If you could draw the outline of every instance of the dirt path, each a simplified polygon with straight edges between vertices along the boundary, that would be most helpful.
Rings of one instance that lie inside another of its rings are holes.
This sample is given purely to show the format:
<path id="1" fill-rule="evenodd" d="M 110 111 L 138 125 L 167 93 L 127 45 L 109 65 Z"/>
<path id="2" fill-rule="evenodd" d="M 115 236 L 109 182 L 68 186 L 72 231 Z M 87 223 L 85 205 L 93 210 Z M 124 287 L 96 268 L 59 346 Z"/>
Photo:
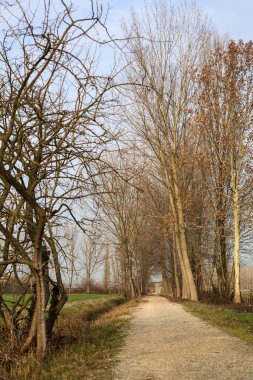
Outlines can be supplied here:
<path id="1" fill-rule="evenodd" d="M 253 380 L 253 348 L 236 338 L 229 336 L 220 330 L 209 325 L 186 312 L 181 305 L 170 302 L 164 298 L 154 296 L 145 298 L 134 313 L 131 331 L 127 339 L 126 344 L 119 356 L 119 362 L 114 371 L 114 380 L 156 380 L 160 379 L 173 380 L 194 380 L 201 379 L 208 380 L 212 379 L 219 380 Z"/>

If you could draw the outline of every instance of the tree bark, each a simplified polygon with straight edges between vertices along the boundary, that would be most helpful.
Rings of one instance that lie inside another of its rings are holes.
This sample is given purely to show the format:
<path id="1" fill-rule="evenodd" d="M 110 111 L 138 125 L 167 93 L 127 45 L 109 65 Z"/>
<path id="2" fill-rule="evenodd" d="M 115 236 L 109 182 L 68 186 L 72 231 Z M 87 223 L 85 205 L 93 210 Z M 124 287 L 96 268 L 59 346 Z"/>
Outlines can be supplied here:
<path id="1" fill-rule="evenodd" d="M 193 276 L 192 270 L 190 264 L 187 247 L 186 238 L 185 226 L 183 209 L 182 204 L 180 193 L 178 185 L 178 181 L 177 170 L 174 159 L 172 159 L 173 180 L 173 184 L 175 197 L 175 205 L 177 213 L 178 219 L 179 238 L 179 242 L 181 250 L 182 259 L 189 288 L 189 294 L 187 294 L 187 299 L 188 297 L 193 301 L 198 301 L 198 297 L 196 285 Z"/>
<path id="2" fill-rule="evenodd" d="M 46 354 L 47 343 L 46 324 L 46 294 L 45 287 L 44 270 L 44 266 L 42 254 L 42 247 L 43 235 L 45 224 L 45 215 L 44 212 L 42 216 L 38 216 L 39 221 L 37 227 L 36 237 L 35 242 L 35 263 L 37 271 L 35 278 L 36 286 L 36 310 L 37 330 L 36 328 L 37 336 L 37 343 L 36 352 L 38 359 L 43 360 Z"/>
<path id="3" fill-rule="evenodd" d="M 234 232 L 234 303 L 239 304 L 237 303 L 241 303 L 240 286 L 240 256 L 239 251 L 240 245 L 239 216 L 238 192 L 238 191 L 237 187 L 236 187 L 233 192 L 233 210 Z"/>
<path id="4" fill-rule="evenodd" d="M 180 284 L 178 276 L 177 258 L 176 257 L 176 248 L 175 239 L 174 237 L 173 246 L 173 253 L 172 251 L 173 257 L 173 264 L 174 272 L 175 288 L 176 298 L 180 298 L 181 297 Z"/>

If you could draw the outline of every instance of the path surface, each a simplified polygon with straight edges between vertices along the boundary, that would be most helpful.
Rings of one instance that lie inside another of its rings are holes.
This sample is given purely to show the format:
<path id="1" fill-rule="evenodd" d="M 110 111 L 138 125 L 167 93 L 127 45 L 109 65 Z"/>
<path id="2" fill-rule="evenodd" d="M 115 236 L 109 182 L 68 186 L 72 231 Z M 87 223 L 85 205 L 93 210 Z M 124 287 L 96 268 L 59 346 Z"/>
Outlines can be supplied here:
<path id="1" fill-rule="evenodd" d="M 213 327 L 184 311 L 181 305 L 170 302 L 162 297 L 161 296 L 146 297 L 135 311 L 130 333 L 126 341 L 126 345 L 119 355 L 119 362 L 114 371 L 114 380 L 156 380 L 160 379 L 173 380 L 196 380 L 200 379 L 209 380 L 253 380 L 253 348 L 240 340 L 230 336 L 218 329 Z"/>

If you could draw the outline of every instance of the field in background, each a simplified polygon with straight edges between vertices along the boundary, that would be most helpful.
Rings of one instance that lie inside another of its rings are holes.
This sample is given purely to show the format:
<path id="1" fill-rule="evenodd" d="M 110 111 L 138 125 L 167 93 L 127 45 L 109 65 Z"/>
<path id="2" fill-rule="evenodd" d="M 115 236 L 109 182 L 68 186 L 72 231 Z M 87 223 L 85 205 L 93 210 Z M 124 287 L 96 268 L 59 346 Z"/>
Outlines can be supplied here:
<path id="1" fill-rule="evenodd" d="M 66 302 L 71 302 L 87 300 L 101 299 L 105 298 L 109 298 L 113 296 L 114 295 L 102 294 L 69 294 L 68 297 L 68 301 Z M 3 297 L 4 301 L 8 303 L 7 304 L 9 307 L 18 300 L 20 296 L 19 295 L 5 294 Z M 29 295 L 26 295 L 24 299 L 26 301 L 29 297 Z"/>
<path id="2" fill-rule="evenodd" d="M 115 295 L 103 294 L 69 294 L 68 297 L 68 302 L 80 301 L 85 300 L 90 300 L 104 298 L 109 298 Z"/>

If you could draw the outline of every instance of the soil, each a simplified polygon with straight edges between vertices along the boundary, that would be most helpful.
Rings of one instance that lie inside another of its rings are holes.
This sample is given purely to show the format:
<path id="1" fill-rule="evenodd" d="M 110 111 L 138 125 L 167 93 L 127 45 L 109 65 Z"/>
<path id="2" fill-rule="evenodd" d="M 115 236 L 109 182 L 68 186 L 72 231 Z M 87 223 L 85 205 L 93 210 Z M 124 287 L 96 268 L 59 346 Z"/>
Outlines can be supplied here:
<path id="1" fill-rule="evenodd" d="M 126 340 L 126 344 L 118 356 L 118 363 L 114 369 L 114 380 L 196 380 L 200 379 L 209 380 L 253 380 L 253 347 L 237 338 L 228 335 L 217 328 L 211 326 L 188 313 L 183 309 L 182 305 L 168 301 L 167 299 L 159 296 L 145 297 L 134 312 L 130 332 Z"/>

